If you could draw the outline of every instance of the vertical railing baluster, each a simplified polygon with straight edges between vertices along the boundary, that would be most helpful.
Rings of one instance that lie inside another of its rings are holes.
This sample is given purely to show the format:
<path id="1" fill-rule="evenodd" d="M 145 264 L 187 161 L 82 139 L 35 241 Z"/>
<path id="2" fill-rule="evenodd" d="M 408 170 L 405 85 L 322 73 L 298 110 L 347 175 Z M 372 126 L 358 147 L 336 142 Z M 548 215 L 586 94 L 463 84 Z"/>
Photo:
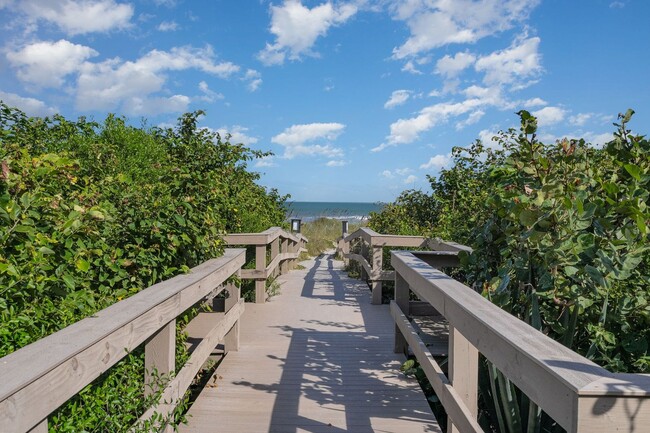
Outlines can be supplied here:
<path id="1" fill-rule="evenodd" d="M 395 274 L 395 301 L 406 317 L 410 317 L 410 288 L 407 282 L 397 271 Z M 407 355 L 408 345 L 401 331 L 397 325 L 395 325 L 394 353 L 402 353 Z"/>
<path id="2" fill-rule="evenodd" d="M 449 324 L 449 380 L 454 388 L 476 420 L 478 412 L 478 350 L 458 331 Z M 449 421 L 448 428 L 448 433 L 462 433 Z"/>
<path id="3" fill-rule="evenodd" d="M 370 278 L 372 287 L 372 304 L 379 305 L 382 303 L 382 281 L 380 280 L 382 271 L 383 263 L 383 247 L 371 245 L 372 257 L 372 274 Z"/>
<path id="4" fill-rule="evenodd" d="M 255 258 L 256 266 L 256 271 L 260 272 L 264 272 L 266 269 L 266 251 L 267 247 L 265 243 L 264 245 L 256 245 L 256 254 Z M 255 303 L 264 303 L 266 299 L 266 280 L 258 278 L 259 279 L 255 279 Z"/>
<path id="5" fill-rule="evenodd" d="M 145 343 L 145 396 L 150 396 L 165 388 L 167 382 L 175 372 L 176 323 L 175 319 L 164 326 Z M 167 402 L 161 401 L 157 406 L 157 412 L 166 415 L 172 411 L 173 407 L 173 402 Z M 169 433 L 174 429 L 167 423 L 162 431 Z"/>

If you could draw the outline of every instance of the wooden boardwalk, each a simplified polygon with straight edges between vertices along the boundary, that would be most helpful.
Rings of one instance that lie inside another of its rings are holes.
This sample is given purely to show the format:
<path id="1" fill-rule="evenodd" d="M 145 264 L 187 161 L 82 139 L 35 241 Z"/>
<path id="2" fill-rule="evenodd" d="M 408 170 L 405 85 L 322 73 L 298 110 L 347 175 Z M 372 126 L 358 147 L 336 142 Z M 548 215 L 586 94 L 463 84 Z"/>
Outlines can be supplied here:
<path id="1" fill-rule="evenodd" d="M 308 269 L 291 272 L 278 278 L 282 292 L 265 304 L 247 304 L 241 323 L 241 346 L 239 351 L 228 353 L 213 377 L 190 409 L 188 425 L 181 426 L 180 432 L 294 433 L 385 432 L 405 433 L 441 431 L 417 382 L 398 372 L 404 356 L 393 353 L 394 324 L 387 305 L 370 305 L 370 290 L 364 283 L 348 278 L 341 270 L 341 262 L 333 260 L 332 255 L 324 255 L 314 260 L 303 263 Z"/>

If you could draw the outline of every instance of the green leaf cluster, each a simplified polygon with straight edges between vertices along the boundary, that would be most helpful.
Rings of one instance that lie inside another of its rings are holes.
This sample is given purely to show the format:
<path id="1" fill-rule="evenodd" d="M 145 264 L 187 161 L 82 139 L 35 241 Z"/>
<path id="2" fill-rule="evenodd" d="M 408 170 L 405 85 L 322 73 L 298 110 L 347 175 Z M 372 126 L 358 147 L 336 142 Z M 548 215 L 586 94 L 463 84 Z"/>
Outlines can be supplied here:
<path id="1" fill-rule="evenodd" d="M 147 287 L 222 254 L 224 247 L 222 235 L 229 232 L 259 231 L 284 222 L 286 197 L 257 184 L 259 175 L 248 169 L 248 162 L 267 155 L 197 126 L 202 111 L 184 114 L 175 127 L 166 128 L 130 125 L 126 119 L 110 115 L 101 123 L 81 118 L 73 122 L 57 115 L 51 118 L 34 118 L 0 103 L 0 357 L 67 326 Z M 109 394 L 103 383 L 115 382 L 111 373 L 76 400 L 75 405 L 91 408 Z M 95 409 L 82 410 L 64 411 L 69 418 L 57 421 L 59 431 L 76 431 L 73 425 L 84 425 L 80 413 L 91 414 Z M 125 420 L 115 417 L 113 426 L 88 431 L 122 431 Z M 134 374 L 127 382 L 138 383 L 133 370 L 125 367 L 125 374 Z M 136 399 L 130 402 L 138 413 Z"/>

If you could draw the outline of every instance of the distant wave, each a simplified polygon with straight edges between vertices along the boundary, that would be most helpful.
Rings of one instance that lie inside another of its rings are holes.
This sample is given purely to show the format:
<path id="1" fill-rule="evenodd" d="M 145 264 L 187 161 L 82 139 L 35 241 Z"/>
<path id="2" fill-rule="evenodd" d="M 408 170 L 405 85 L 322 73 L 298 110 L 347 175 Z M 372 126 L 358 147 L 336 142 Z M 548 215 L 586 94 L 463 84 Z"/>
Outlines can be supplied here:
<path id="1" fill-rule="evenodd" d="M 287 212 L 287 219 L 297 218 L 307 222 L 315 220 L 319 218 L 329 218 L 338 220 L 361 221 L 367 220 L 371 212 L 379 212 L 383 207 L 384 203 L 340 202 L 289 202 Z"/>

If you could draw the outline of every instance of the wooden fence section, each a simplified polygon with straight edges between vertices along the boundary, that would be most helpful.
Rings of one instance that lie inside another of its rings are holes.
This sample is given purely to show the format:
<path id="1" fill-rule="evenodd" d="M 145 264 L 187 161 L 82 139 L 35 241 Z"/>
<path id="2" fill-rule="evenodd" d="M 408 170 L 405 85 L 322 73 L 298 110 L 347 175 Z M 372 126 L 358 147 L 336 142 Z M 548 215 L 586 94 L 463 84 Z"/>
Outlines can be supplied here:
<path id="1" fill-rule="evenodd" d="M 499 308 L 468 287 L 427 264 L 419 252 L 391 251 L 391 262 L 396 272 L 396 293 L 390 307 L 396 324 L 395 351 L 404 351 L 408 345 L 416 356 L 450 418 L 453 432 L 483 432 L 477 422 L 478 356 L 479 352 L 487 358 L 533 401 L 570 433 L 647 432 L 650 425 L 650 376 L 638 374 L 614 374 L 572 351 Z M 445 376 L 409 320 L 409 301 L 410 291 L 431 305 L 449 321 L 449 379 Z"/>
<path id="2" fill-rule="evenodd" d="M 381 304 L 382 288 L 382 282 L 394 280 L 395 276 L 394 271 L 383 269 L 383 247 L 402 247 L 419 248 L 435 250 L 429 254 L 427 262 L 436 267 L 458 266 L 458 252 L 463 251 L 471 252 L 471 248 L 452 242 L 448 242 L 437 239 L 431 239 L 419 236 L 404 236 L 380 234 L 368 228 L 361 228 L 351 234 L 344 233 L 339 241 L 337 251 L 347 260 L 353 260 L 359 263 L 361 270 L 361 279 L 368 280 L 372 289 L 372 304 Z"/>
<path id="3" fill-rule="evenodd" d="M 296 261 L 308 240 L 300 234 L 289 233 L 278 227 L 273 227 L 261 233 L 228 234 L 223 239 L 231 246 L 255 246 L 255 269 L 242 269 L 241 278 L 255 280 L 255 303 L 264 303 L 266 299 L 266 279 L 279 273 L 285 273 L 294 268 Z"/>

